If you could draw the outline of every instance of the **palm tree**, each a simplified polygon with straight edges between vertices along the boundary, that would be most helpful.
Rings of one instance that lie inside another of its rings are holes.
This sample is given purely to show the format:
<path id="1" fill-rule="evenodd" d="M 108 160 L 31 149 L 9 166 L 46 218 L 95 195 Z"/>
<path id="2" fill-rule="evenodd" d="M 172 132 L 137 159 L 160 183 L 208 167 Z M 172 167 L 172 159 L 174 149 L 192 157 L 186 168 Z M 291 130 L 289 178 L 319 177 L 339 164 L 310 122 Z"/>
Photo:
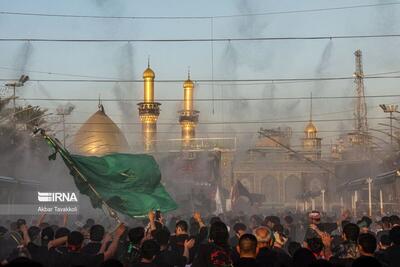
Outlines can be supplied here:
<path id="1" fill-rule="evenodd" d="M 38 106 L 33 106 L 29 105 L 25 107 L 17 107 L 15 111 L 14 117 L 16 125 L 21 125 L 27 130 L 32 131 L 34 127 L 40 126 L 46 122 L 44 118 L 42 117 L 46 114 L 47 110 L 48 109 L 42 109 Z"/>

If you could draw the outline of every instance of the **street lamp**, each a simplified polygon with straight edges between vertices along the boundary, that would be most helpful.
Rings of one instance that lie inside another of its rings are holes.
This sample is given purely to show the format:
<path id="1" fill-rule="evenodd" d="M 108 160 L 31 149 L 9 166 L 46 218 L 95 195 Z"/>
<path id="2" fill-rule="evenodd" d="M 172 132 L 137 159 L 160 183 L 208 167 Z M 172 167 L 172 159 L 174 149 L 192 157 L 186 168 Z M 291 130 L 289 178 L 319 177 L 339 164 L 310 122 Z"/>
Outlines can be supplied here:
<path id="1" fill-rule="evenodd" d="M 15 103 L 16 97 L 16 87 L 22 87 L 26 81 L 27 82 L 29 80 L 29 76 L 22 74 L 24 75 L 21 75 L 18 81 L 14 81 L 8 82 L 4 85 L 8 87 L 13 87 L 13 113 L 15 113 L 16 107 L 16 101 Z"/>
<path id="2" fill-rule="evenodd" d="M 398 110 L 398 105 L 391 104 L 387 105 L 383 104 L 381 104 L 379 105 L 384 112 L 385 113 L 389 113 L 390 115 L 389 120 L 390 118 L 390 144 L 393 145 L 393 128 L 392 123 L 393 117 L 393 113 L 398 113 L 397 108 Z"/>
<path id="3" fill-rule="evenodd" d="M 65 121 L 65 117 L 66 115 L 70 115 L 72 111 L 73 111 L 75 107 L 73 104 L 69 103 L 65 104 L 67 105 L 61 105 L 57 107 L 57 115 L 61 116 L 62 120 L 63 134 L 63 145 L 65 148 L 66 142 L 65 144 L 66 136 Z"/>

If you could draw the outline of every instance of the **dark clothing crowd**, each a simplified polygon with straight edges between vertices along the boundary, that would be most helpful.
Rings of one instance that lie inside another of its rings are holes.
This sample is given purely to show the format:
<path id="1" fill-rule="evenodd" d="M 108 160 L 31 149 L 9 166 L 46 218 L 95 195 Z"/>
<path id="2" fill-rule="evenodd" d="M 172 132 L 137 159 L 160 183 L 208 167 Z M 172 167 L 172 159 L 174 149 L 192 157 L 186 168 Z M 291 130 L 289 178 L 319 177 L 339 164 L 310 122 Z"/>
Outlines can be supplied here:
<path id="1" fill-rule="evenodd" d="M 350 213 L 344 212 L 340 218 L 334 219 L 317 211 L 304 214 L 281 214 L 277 216 L 265 216 L 254 215 L 250 217 L 243 215 L 232 216 L 222 215 L 203 219 L 199 213 L 194 213 L 191 218 L 171 217 L 166 221 L 151 211 L 146 219 L 136 225 L 120 224 L 109 229 L 91 219 L 87 220 L 85 224 L 80 227 L 68 225 L 66 215 L 63 224 L 56 225 L 45 222 L 45 215 L 35 225 L 28 225 L 24 219 L 12 220 L 7 227 L 0 226 L 0 260 L 2 266 L 71 267 L 75 266 L 94 267 L 181 267 L 189 266 L 196 267 L 313 267 L 317 266 L 350 267 L 369 266 L 400 267 L 400 218 L 396 215 L 384 216 L 374 221 L 366 215 L 359 219 L 351 218 Z"/>

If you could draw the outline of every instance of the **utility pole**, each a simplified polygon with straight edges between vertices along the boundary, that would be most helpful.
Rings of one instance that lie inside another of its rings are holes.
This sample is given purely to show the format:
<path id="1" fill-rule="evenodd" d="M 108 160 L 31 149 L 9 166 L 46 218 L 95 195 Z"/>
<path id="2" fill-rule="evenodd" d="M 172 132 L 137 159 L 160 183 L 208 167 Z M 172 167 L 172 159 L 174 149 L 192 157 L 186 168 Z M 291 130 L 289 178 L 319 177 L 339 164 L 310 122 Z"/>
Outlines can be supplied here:
<path id="1" fill-rule="evenodd" d="M 389 113 L 390 127 L 390 144 L 392 149 L 393 143 L 393 124 L 392 122 L 394 118 L 393 115 L 393 113 L 399 113 L 398 109 L 398 105 L 391 104 L 387 105 L 383 104 L 381 104 L 379 105 L 384 112 L 385 113 Z"/>
<path id="2" fill-rule="evenodd" d="M 15 123 L 16 103 L 16 87 L 20 87 L 24 86 L 25 82 L 26 82 L 29 80 L 29 76 L 22 74 L 24 75 L 21 75 L 18 81 L 14 81 L 8 82 L 5 84 L 5 86 L 14 88 L 13 89 L 13 111 L 14 125 Z"/>
<path id="3" fill-rule="evenodd" d="M 369 217 L 373 216 L 372 215 L 372 181 L 373 181 L 370 177 L 367 179 L 368 187 L 368 203 Z"/>

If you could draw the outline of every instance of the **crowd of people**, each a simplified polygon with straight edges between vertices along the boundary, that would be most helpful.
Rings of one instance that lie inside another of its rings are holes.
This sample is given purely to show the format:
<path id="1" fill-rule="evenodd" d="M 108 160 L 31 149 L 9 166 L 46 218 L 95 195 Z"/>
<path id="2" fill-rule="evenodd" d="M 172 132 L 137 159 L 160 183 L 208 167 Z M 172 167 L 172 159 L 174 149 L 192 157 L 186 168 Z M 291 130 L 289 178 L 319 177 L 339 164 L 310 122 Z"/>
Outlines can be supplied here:
<path id="1" fill-rule="evenodd" d="M 66 215 L 62 223 L 56 224 L 46 222 L 46 215 L 29 226 L 24 219 L 8 221 L 9 225 L 0 227 L 0 263 L 5 266 L 67 267 L 78 266 L 109 267 L 113 266 L 136 267 L 183 267 L 187 266 L 198 267 L 238 267 L 255 266 L 288 267 L 337 266 L 350 267 L 367 266 L 400 267 L 400 218 L 396 215 L 384 216 L 377 220 L 373 220 L 367 216 L 358 219 L 352 218 L 349 212 L 344 212 L 337 220 L 315 211 L 305 214 L 281 214 L 277 216 L 266 216 L 224 215 L 203 217 L 197 212 L 188 218 L 173 216 L 166 219 L 158 212 L 150 211 L 146 219 L 136 220 L 131 223 L 120 224 L 112 229 L 107 229 L 93 219 L 87 219 L 83 225 L 69 222 Z"/>

